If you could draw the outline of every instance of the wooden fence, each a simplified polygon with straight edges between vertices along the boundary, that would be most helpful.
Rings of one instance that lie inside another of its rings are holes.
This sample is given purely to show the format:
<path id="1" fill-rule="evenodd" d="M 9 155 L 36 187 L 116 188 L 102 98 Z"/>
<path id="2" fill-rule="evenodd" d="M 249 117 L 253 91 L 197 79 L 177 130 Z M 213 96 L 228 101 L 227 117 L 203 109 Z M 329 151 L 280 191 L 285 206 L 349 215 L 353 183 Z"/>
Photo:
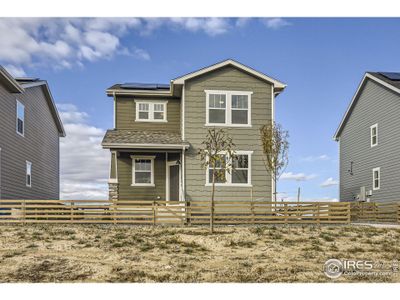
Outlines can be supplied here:
<path id="1" fill-rule="evenodd" d="M 199 225 L 208 224 L 210 220 L 210 201 L 179 202 L 163 201 L 125 201 L 120 200 L 115 202 L 106 201 L 70 200 L 0 200 L 0 223 L 95 223 L 118 224 L 145 224 L 150 225 L 163 224 L 186 225 Z M 279 203 L 263 201 L 215 201 L 214 212 L 214 224 L 228 225 L 233 224 L 349 224 L 351 219 L 350 203 L 342 202 L 279 202 Z"/>
<path id="2" fill-rule="evenodd" d="M 396 202 L 378 203 L 380 202 L 351 202 L 351 222 L 362 222 L 385 223 L 400 223 L 400 203 Z"/>

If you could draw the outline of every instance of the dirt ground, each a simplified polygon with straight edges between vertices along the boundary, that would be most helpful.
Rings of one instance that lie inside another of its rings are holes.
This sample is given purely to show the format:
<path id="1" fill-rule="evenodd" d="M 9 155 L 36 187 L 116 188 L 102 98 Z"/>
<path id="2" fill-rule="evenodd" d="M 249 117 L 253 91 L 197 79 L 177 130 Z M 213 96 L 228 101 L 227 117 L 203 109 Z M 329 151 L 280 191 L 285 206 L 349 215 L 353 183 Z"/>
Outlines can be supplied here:
<path id="1" fill-rule="evenodd" d="M 333 282 L 400 282 L 400 273 L 380 274 L 372 276 L 358 275 L 343 275 L 334 281 L 323 274 L 323 265 L 326 260 L 331 258 L 365 260 L 387 264 L 400 259 L 400 228 L 378 228 L 363 226 L 289 226 L 231 227 L 216 227 L 216 234 L 210 235 L 206 227 L 152 227 L 100 225 L 1 225 L 0 229 L 0 282 Z"/>

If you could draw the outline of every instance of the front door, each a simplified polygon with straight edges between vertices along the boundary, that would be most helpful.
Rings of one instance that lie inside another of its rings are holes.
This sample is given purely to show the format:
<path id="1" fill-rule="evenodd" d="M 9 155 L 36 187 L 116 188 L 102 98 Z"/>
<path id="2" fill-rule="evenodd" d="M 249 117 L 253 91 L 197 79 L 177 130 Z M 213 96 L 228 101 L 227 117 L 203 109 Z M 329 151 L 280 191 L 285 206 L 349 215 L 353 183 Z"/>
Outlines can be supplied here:
<path id="1" fill-rule="evenodd" d="M 167 200 L 170 201 L 179 201 L 180 199 L 180 166 L 174 162 L 170 162 L 168 163 L 167 176 Z"/>

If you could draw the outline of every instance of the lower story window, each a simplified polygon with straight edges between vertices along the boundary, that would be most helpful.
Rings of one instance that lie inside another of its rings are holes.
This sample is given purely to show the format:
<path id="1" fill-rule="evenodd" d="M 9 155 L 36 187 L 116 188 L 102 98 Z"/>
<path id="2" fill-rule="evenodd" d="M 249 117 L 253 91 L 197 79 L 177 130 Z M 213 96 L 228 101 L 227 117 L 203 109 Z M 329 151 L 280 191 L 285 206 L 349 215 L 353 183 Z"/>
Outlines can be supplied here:
<path id="1" fill-rule="evenodd" d="M 132 160 L 132 185 L 143 186 L 154 186 L 154 158 L 156 157 L 150 156 L 152 157 L 144 156 L 131 156 Z"/>
<path id="2" fill-rule="evenodd" d="M 31 187 L 32 185 L 32 163 L 28 161 L 26 161 L 26 185 L 27 187 Z"/>
<path id="3" fill-rule="evenodd" d="M 381 180 L 380 173 L 380 168 L 378 167 L 379 168 L 374 168 L 373 171 L 373 190 L 379 190 L 380 188 L 380 178 Z"/>
<path id="4" fill-rule="evenodd" d="M 233 159 L 226 154 L 221 154 L 221 159 L 218 160 L 215 165 L 215 183 L 218 185 L 251 185 L 251 157 L 252 151 L 236 151 Z M 211 166 L 209 166 L 207 172 L 207 183 L 208 185 L 212 184 L 213 177 L 213 170 Z M 231 172 L 228 172 L 227 165 L 232 165 Z M 227 164 L 228 160 L 231 163 Z"/>

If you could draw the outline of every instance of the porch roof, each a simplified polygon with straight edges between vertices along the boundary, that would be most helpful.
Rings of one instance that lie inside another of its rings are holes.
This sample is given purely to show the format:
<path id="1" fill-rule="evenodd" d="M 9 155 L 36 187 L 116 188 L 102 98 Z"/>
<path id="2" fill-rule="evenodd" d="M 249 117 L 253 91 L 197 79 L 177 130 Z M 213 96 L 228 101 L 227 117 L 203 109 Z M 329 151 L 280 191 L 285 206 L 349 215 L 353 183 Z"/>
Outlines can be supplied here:
<path id="1" fill-rule="evenodd" d="M 182 140 L 180 133 L 176 132 L 156 131 L 147 130 L 145 131 L 140 130 L 117 129 L 112 130 L 108 130 L 105 135 L 103 139 L 102 144 L 103 148 L 119 148 L 152 149 L 185 149 L 189 148 L 189 144 Z"/>

